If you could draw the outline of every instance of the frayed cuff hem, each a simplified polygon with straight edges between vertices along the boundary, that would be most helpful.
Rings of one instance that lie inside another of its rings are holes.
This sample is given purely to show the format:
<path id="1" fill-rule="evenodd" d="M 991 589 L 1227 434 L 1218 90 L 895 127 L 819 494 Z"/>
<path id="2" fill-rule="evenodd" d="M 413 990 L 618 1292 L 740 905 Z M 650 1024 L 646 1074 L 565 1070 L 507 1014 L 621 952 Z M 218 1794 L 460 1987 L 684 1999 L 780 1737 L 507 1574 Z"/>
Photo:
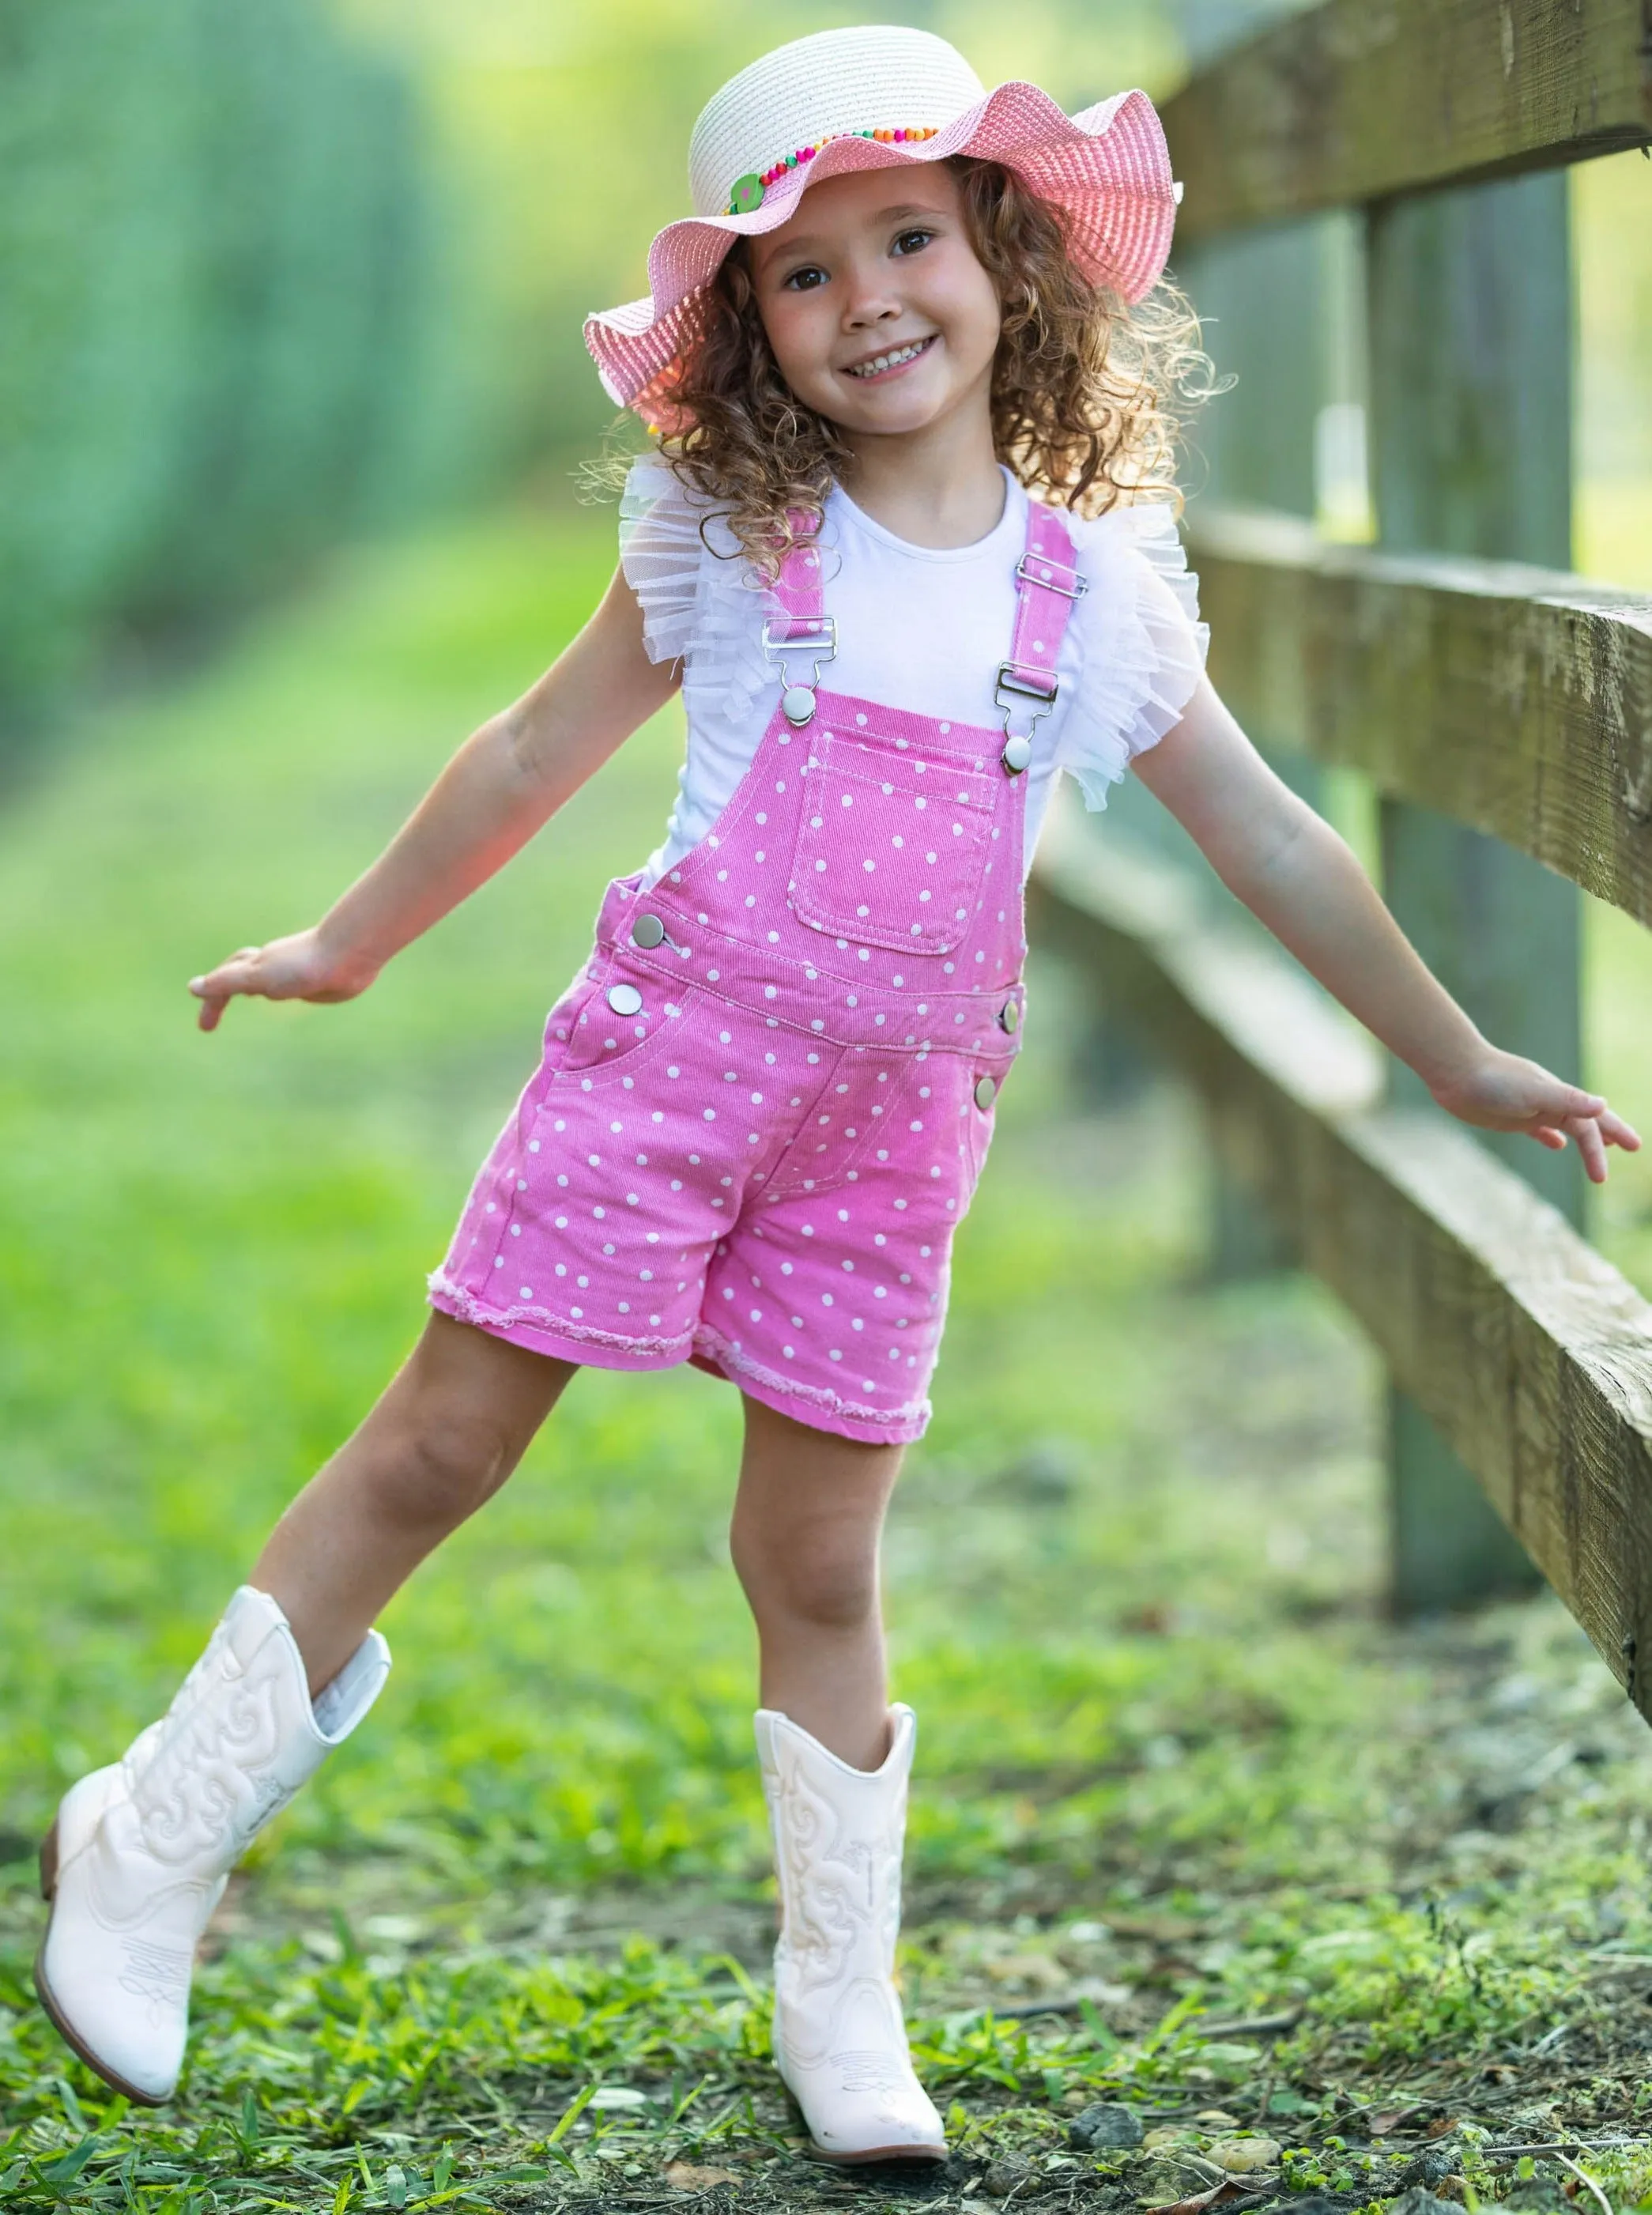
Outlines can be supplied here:
<path id="1" fill-rule="evenodd" d="M 672 1337 L 626 1336 L 593 1328 L 531 1304 L 494 1308 L 438 1270 L 428 1279 L 428 1303 L 440 1312 L 531 1351 L 577 1364 L 619 1370 L 656 1370 L 680 1365 L 693 1349 L 691 1332 Z"/>
<path id="2" fill-rule="evenodd" d="M 703 1322 L 694 1334 L 693 1358 L 696 1363 L 725 1377 L 757 1401 L 811 1427 L 860 1443 L 876 1445 L 912 1443 L 922 1437 L 930 1420 L 932 1408 L 927 1396 L 887 1411 L 843 1398 L 830 1390 L 791 1378 L 752 1359 L 713 1327 Z"/>

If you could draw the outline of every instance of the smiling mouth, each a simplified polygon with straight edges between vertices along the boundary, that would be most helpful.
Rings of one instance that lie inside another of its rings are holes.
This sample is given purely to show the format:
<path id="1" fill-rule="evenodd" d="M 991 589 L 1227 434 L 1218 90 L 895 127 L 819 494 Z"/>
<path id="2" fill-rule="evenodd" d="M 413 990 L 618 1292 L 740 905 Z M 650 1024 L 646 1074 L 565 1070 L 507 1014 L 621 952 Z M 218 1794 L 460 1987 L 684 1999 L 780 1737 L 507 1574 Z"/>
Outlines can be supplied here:
<path id="1" fill-rule="evenodd" d="M 844 372 L 859 381 L 869 381 L 906 365 L 925 353 L 934 344 L 936 334 L 926 338 L 878 355 L 867 361 L 849 368 Z"/>

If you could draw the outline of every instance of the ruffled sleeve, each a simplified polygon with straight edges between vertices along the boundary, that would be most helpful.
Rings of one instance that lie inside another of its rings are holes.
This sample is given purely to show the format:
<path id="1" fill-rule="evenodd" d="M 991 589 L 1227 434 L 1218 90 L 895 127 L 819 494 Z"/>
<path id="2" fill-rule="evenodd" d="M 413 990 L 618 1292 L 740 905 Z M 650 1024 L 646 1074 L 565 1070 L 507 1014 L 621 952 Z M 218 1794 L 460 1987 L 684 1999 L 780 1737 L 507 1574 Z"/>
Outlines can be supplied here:
<path id="1" fill-rule="evenodd" d="M 645 647 L 652 661 L 682 661 L 684 703 L 691 722 L 712 747 L 738 746 L 752 704 L 771 676 L 760 646 L 765 603 L 761 589 L 719 510 L 695 494 L 657 455 L 648 452 L 633 463 L 619 505 L 620 566 L 642 610 Z"/>
<path id="2" fill-rule="evenodd" d="M 1056 764 L 1078 782 L 1089 809 L 1104 808 L 1108 788 L 1122 776 L 1132 758 L 1152 745 L 1179 720 L 1203 672 L 1209 630 L 1198 618 L 1196 575 L 1189 572 L 1170 505 L 1156 502 L 1115 509 L 1096 519 L 1068 518 L 1090 591 L 1075 607 L 1072 622 L 1082 660 L 1078 688 L 1056 741 Z"/>
<path id="3" fill-rule="evenodd" d="M 709 552 L 700 528 L 707 512 L 659 457 L 651 453 L 640 456 L 632 464 L 620 500 L 619 549 L 622 568 L 643 613 L 645 646 L 650 660 L 658 662 L 687 659 L 692 643 L 703 561 Z"/>

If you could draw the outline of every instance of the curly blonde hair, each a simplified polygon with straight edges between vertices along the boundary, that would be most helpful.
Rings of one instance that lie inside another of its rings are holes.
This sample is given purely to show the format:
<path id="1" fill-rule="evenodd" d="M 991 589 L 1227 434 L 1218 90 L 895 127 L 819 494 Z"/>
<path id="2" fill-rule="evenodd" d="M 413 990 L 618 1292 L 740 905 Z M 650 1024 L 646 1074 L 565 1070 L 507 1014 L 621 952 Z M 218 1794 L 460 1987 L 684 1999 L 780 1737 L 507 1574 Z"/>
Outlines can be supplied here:
<path id="1" fill-rule="evenodd" d="M 1167 498 L 1180 509 L 1175 464 L 1188 410 L 1216 390 L 1191 304 L 1167 282 L 1135 307 L 1084 277 L 1070 253 L 1065 216 L 998 163 L 956 156 L 945 164 L 957 178 L 970 244 L 998 291 L 1003 320 L 990 396 L 995 451 L 1022 483 L 1083 516 L 1144 498 Z M 836 425 L 798 400 L 783 378 L 764 328 L 742 241 L 704 289 L 670 395 L 672 428 L 660 438 L 660 452 L 681 481 L 715 506 L 758 572 L 772 580 L 793 543 L 818 529 L 827 494 L 852 454 Z"/>

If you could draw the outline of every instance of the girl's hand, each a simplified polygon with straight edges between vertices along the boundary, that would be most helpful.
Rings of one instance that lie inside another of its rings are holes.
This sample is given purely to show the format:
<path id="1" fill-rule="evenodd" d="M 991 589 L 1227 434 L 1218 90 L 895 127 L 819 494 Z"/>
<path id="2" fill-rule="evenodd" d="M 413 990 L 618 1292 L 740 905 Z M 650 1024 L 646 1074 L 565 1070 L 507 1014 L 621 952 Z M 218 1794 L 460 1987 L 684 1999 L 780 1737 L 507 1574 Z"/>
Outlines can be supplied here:
<path id="1" fill-rule="evenodd" d="M 1569 1135 L 1576 1142 L 1589 1181 L 1601 1185 L 1607 1178 L 1606 1147 L 1614 1144 L 1628 1151 L 1638 1150 L 1642 1142 L 1637 1132 L 1611 1109 L 1604 1099 L 1563 1082 L 1534 1062 L 1487 1046 L 1478 1058 L 1463 1071 L 1430 1088 L 1437 1102 L 1459 1119 L 1480 1128 L 1526 1133 L 1552 1150 L 1564 1148 Z"/>
<path id="2" fill-rule="evenodd" d="M 189 990 L 202 1002 L 197 1022 L 204 1033 L 215 1030 L 230 998 L 241 995 L 330 1003 L 346 1001 L 364 991 L 378 974 L 378 964 L 365 964 L 359 957 L 347 960 L 324 946 L 320 931 L 314 928 L 256 947 L 244 948 L 210 973 L 190 980 Z"/>

